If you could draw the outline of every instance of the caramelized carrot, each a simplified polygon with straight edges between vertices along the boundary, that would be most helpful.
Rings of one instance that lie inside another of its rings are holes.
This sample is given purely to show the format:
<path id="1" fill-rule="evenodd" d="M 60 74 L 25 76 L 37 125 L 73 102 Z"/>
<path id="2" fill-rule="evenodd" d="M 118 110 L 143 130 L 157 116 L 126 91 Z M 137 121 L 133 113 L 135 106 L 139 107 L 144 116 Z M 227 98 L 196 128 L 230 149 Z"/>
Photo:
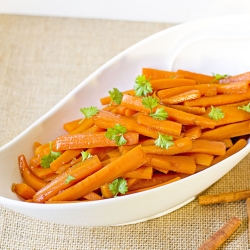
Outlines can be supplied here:
<path id="1" fill-rule="evenodd" d="M 219 83 L 224 83 L 222 84 L 227 83 L 237 82 L 244 81 L 250 81 L 250 72 L 246 72 L 246 73 L 236 75 L 227 77 L 219 80 Z"/>
<path id="2" fill-rule="evenodd" d="M 35 190 L 25 183 L 13 183 L 12 186 L 12 191 L 21 197 L 26 200 L 31 199 L 32 199 L 32 198 L 36 192 Z"/>
<path id="3" fill-rule="evenodd" d="M 176 72 L 169 71 L 156 69 L 152 68 L 143 68 L 142 70 L 142 74 L 146 76 L 146 79 L 155 80 L 160 79 L 171 78 L 175 76 L 176 74 Z"/>
<path id="4" fill-rule="evenodd" d="M 195 163 L 198 165 L 200 165 L 207 166 L 207 167 L 211 165 L 214 158 L 214 155 L 205 153 L 184 153 L 183 155 L 189 156 L 194 158 Z"/>
<path id="5" fill-rule="evenodd" d="M 82 119 L 76 119 L 78 120 L 69 121 L 71 122 L 64 123 L 63 127 L 65 130 L 66 131 L 69 133 L 76 129 L 80 124 L 80 123 Z"/>
<path id="6" fill-rule="evenodd" d="M 90 193 L 84 196 L 83 198 L 84 198 L 91 201 L 98 200 L 102 200 L 103 199 L 100 195 L 95 192 L 90 192 Z"/>
<path id="7" fill-rule="evenodd" d="M 196 82 L 202 84 L 205 83 L 210 83 L 214 81 L 212 80 L 216 79 L 212 76 L 197 73 L 184 70 L 180 70 L 180 68 L 177 72 L 177 76 L 180 75 L 183 77 L 188 79 L 192 79 L 198 81 Z"/>
<path id="8" fill-rule="evenodd" d="M 122 177 L 125 178 L 130 178 L 147 179 L 151 179 L 152 177 L 153 172 L 153 168 L 150 166 L 142 166 L 140 167 L 135 170 L 125 173 Z"/>
<path id="9" fill-rule="evenodd" d="M 94 122 L 92 118 L 86 118 L 82 120 L 78 127 L 76 127 L 72 132 L 71 130 L 70 134 L 76 134 L 84 132 L 86 130 L 94 125 Z"/>
<path id="10" fill-rule="evenodd" d="M 188 129 L 184 132 L 184 136 L 194 140 L 195 139 L 199 138 L 201 135 L 201 128 L 199 126 L 195 126 L 193 127 Z"/>
<path id="11" fill-rule="evenodd" d="M 235 82 L 231 83 L 217 84 L 215 85 L 217 90 L 217 93 L 220 94 L 237 94 L 246 93 L 248 89 L 249 81 L 244 81 L 240 82 Z"/>
<path id="12" fill-rule="evenodd" d="M 188 79 L 174 78 L 164 79 L 151 80 L 150 83 L 153 89 L 156 90 L 170 88 L 181 86 L 192 86 L 196 84 L 196 82 L 197 81 Z"/>
<path id="13" fill-rule="evenodd" d="M 189 113 L 196 115 L 200 115 L 205 114 L 206 110 L 205 107 L 191 107 L 180 105 L 168 105 L 168 107 L 183 111 Z"/>

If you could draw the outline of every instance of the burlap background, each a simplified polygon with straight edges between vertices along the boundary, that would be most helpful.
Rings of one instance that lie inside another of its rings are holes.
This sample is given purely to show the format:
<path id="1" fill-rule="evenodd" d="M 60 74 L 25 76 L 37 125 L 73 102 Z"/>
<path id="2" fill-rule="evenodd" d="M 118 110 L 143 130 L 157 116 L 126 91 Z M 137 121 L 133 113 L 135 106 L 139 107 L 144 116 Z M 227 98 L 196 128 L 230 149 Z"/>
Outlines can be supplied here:
<path id="1" fill-rule="evenodd" d="M 134 43 L 148 36 L 173 25 L 162 23 L 146 23 L 115 21 L 41 17 L 33 17 L 2 15 L 0 21 L 0 99 L 1 120 L 0 146 L 5 144 L 16 136 L 45 113 L 66 95 L 71 90 L 96 69 L 108 60 Z M 47 223 L 26 217 L 11 211 L 0 206 L 0 250 L 13 249 L 17 250 L 42 249 L 64 250 L 71 249 L 109 249 L 113 250 L 132 249 L 155 249 L 186 250 L 197 249 L 199 245 L 221 226 L 233 216 L 237 216 L 244 221 L 240 227 L 221 249 L 242 250 L 249 249 L 247 222 L 246 205 L 244 201 L 240 202 L 200 207 L 196 200 L 186 206 L 172 213 L 157 219 L 133 225 L 114 227 L 88 228 Z M 206 193 L 215 193 L 246 189 L 250 188 L 249 178 L 250 174 L 249 165 L 250 157 L 247 157 L 227 175 L 209 189 Z"/>

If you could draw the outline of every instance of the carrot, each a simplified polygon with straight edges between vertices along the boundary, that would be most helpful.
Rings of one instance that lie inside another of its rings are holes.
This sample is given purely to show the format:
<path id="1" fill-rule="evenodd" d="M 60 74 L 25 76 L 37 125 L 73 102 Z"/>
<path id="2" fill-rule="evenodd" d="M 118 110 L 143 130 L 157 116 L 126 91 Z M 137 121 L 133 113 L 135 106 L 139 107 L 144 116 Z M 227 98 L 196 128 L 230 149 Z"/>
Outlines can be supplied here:
<path id="1" fill-rule="evenodd" d="M 76 127 L 72 132 L 71 130 L 70 134 L 76 134 L 84 132 L 86 130 L 94 125 L 94 122 L 92 118 L 86 118 L 82 120 L 78 127 Z"/>
<path id="2" fill-rule="evenodd" d="M 111 97 L 109 96 L 108 96 L 101 98 L 100 101 L 102 105 L 107 105 L 111 103 Z M 121 93 L 125 94 L 134 95 L 134 93 L 135 95 L 134 90 L 128 90 Z"/>
<path id="3" fill-rule="evenodd" d="M 21 197 L 26 200 L 31 199 L 32 199 L 33 195 L 37 192 L 35 190 L 25 183 L 13 183 L 11 188 L 13 192 L 20 196 Z"/>
<path id="4" fill-rule="evenodd" d="M 228 222 L 215 233 L 202 244 L 198 249 L 199 250 L 215 250 L 219 248 L 233 233 L 241 224 L 241 220 L 236 217 L 232 217 Z"/>
<path id="5" fill-rule="evenodd" d="M 69 133 L 76 129 L 80 124 L 80 123 L 82 119 L 78 119 L 76 120 L 72 120 L 74 121 L 67 122 L 63 124 L 63 127 L 65 130 L 66 131 Z"/>
<path id="6" fill-rule="evenodd" d="M 225 144 L 226 148 L 228 148 L 232 146 L 233 146 L 233 142 L 232 142 L 231 138 L 226 138 L 219 141 L 223 142 Z"/>
<path id="7" fill-rule="evenodd" d="M 122 177 L 125 178 L 130 178 L 147 179 L 151 179 L 152 177 L 153 172 L 153 168 L 150 166 L 142 166 L 140 167 L 135 170 L 125 173 Z"/>
<path id="8" fill-rule="evenodd" d="M 143 149 L 146 154 L 153 153 L 151 154 L 169 155 L 173 155 L 189 151 L 192 147 L 192 143 L 193 144 L 191 139 L 187 137 L 185 137 L 174 141 L 174 145 L 169 147 L 168 149 L 161 148 L 155 145 L 143 146 Z"/>
<path id="9" fill-rule="evenodd" d="M 193 157 L 196 164 L 199 165 L 207 166 L 207 167 L 211 165 L 214 158 L 214 155 L 210 154 L 202 153 L 185 153 L 182 155 Z"/>
<path id="10" fill-rule="evenodd" d="M 167 79 L 161 79 L 151 80 L 150 83 L 153 89 L 156 90 L 170 88 L 181 86 L 191 86 L 196 85 L 196 81 L 194 80 L 187 79 L 175 78 Z"/>
<path id="11" fill-rule="evenodd" d="M 47 185 L 47 183 L 36 176 L 30 171 L 25 157 L 24 155 L 20 155 L 18 158 L 20 172 L 25 182 L 28 185 L 36 191 L 40 190 L 42 188 Z"/>
<path id="12" fill-rule="evenodd" d="M 215 85 L 217 90 L 217 93 L 220 94 L 237 94 L 246 93 L 248 89 L 249 81 L 244 81 L 240 82 L 235 82 L 231 83 L 217 84 Z"/>
<path id="13" fill-rule="evenodd" d="M 250 129 L 249 124 L 250 126 L 250 121 L 242 121 L 244 122 L 240 122 L 221 126 L 212 130 L 209 130 L 201 133 L 200 139 L 215 140 L 222 140 L 228 138 L 250 134 Z"/>
<path id="14" fill-rule="evenodd" d="M 177 95 L 162 99 L 161 100 L 162 103 L 167 104 L 177 104 L 181 103 L 185 101 L 196 99 L 201 97 L 201 94 L 199 90 L 191 90 Z"/>
<path id="15" fill-rule="evenodd" d="M 184 136 L 194 140 L 195 139 L 199 138 L 201 134 L 201 128 L 199 126 L 195 126 L 193 127 L 188 129 L 184 132 Z"/>
<path id="16" fill-rule="evenodd" d="M 167 174 L 169 173 L 169 170 L 167 169 L 165 169 L 157 167 L 153 167 L 155 171 L 156 169 L 157 171 L 162 173 Z"/>
<path id="17" fill-rule="evenodd" d="M 217 91 L 216 86 L 218 85 L 212 84 L 196 84 L 198 85 L 189 86 L 185 86 L 172 88 L 168 89 L 164 89 L 157 91 L 157 95 L 160 99 L 164 99 L 170 97 L 181 94 L 188 91 L 194 90 L 198 90 L 202 96 L 213 96 L 217 94 Z"/>
<path id="18" fill-rule="evenodd" d="M 203 97 L 193 100 L 185 101 L 184 104 L 186 106 L 201 106 L 205 107 L 212 106 L 224 105 L 236 102 L 238 102 L 246 100 L 250 98 L 250 88 L 246 93 L 240 94 L 232 94 L 230 95 L 226 94 L 222 94 L 214 96 L 208 97 Z"/>
<path id="19" fill-rule="evenodd" d="M 161 105 L 159 105 L 153 109 L 153 113 L 158 108 L 164 108 L 164 109 L 168 114 L 170 120 L 178 122 L 184 125 L 196 125 L 201 126 L 205 128 L 213 128 L 217 124 L 214 120 L 199 116 L 188 113 L 178 110 Z M 150 111 L 149 109 L 144 107 L 142 103 L 142 98 L 133 96 L 125 95 L 124 95 L 121 103 L 122 105 L 127 107 L 138 111 L 143 112 L 149 113 Z"/>
<path id="20" fill-rule="evenodd" d="M 101 188 L 102 197 L 105 198 L 110 198 L 114 197 L 114 196 L 109 189 L 109 184 L 107 183 L 103 184 L 105 185 L 101 185 L 100 190 Z"/>
<path id="21" fill-rule="evenodd" d="M 48 200 L 52 197 L 56 195 L 61 191 L 71 186 L 90 175 L 102 168 L 102 165 L 100 161 L 97 156 L 94 156 L 77 164 L 70 168 L 65 172 L 60 175 L 55 179 L 49 183 L 35 194 L 33 198 L 33 201 L 37 203 L 43 203 Z M 67 180 L 68 176 L 72 176 L 73 178 L 68 183 Z"/>
<path id="22" fill-rule="evenodd" d="M 225 203 L 234 202 L 242 200 L 245 200 L 250 197 L 250 190 L 246 190 L 242 191 L 238 191 L 225 193 L 206 195 L 202 195 L 198 197 L 199 204 L 202 205 L 207 205 L 221 203 Z"/>
<path id="23" fill-rule="evenodd" d="M 70 149 L 65 151 L 55 160 L 50 164 L 50 169 L 54 171 L 55 171 L 60 167 L 69 162 L 73 159 L 78 157 L 81 153 L 82 149 Z"/>
<path id="24" fill-rule="evenodd" d="M 81 160 L 82 162 L 82 157 L 79 157 L 75 159 L 72 159 L 69 163 L 65 164 L 57 169 L 55 172 L 56 174 L 60 174 L 62 173 L 72 166 L 80 162 Z"/>
<path id="25" fill-rule="evenodd" d="M 51 198 L 50 200 L 53 201 L 75 200 L 95 190 L 104 184 L 110 182 L 115 179 L 121 176 L 127 172 L 132 171 L 144 164 L 146 161 L 146 156 L 144 152 L 142 147 L 139 145 L 125 154 L 120 157 L 115 161 L 104 167 L 95 173 L 84 179 L 71 187 L 66 189 L 57 195 Z"/>
<path id="26" fill-rule="evenodd" d="M 90 192 L 90 193 L 84 196 L 83 198 L 84 198 L 91 201 L 98 200 L 102 200 L 103 198 L 95 192 Z"/>
<path id="27" fill-rule="evenodd" d="M 194 140 L 192 144 L 192 148 L 189 152 L 201 153 L 205 153 L 215 155 L 224 155 L 226 151 L 226 148 L 224 143 L 219 141 L 215 141 L 198 139 L 196 140 Z"/>
<path id="28" fill-rule="evenodd" d="M 168 105 L 168 107 L 179 110 L 189 113 L 196 115 L 200 115 L 205 114 L 206 110 L 205 107 L 191 107 L 180 105 L 176 104 L 178 105 Z"/>
<path id="29" fill-rule="evenodd" d="M 40 166 L 36 167 L 35 167 L 31 165 L 30 164 L 29 168 L 31 172 L 39 178 L 44 180 L 46 178 L 49 176 L 53 175 L 54 173 L 54 171 L 52 169 L 48 168 L 44 168 Z"/>
<path id="30" fill-rule="evenodd" d="M 210 76 L 203 74 L 201 74 L 197 73 L 184 70 L 181 70 L 179 69 L 176 74 L 178 75 L 176 76 L 180 75 L 185 78 L 190 79 L 196 80 L 197 82 L 198 83 L 202 83 L 200 84 L 206 83 L 210 83 L 214 81 L 212 80 L 216 79 L 212 76 Z"/>
<path id="31" fill-rule="evenodd" d="M 152 129 L 163 132 L 164 133 L 168 133 L 176 135 L 180 135 L 181 134 L 182 126 L 181 124 L 176 122 L 165 120 L 158 120 L 153 118 L 148 115 L 140 114 L 137 115 L 136 119 L 138 123 L 146 126 Z"/>
<path id="32" fill-rule="evenodd" d="M 222 84 L 227 83 L 237 82 L 244 81 L 249 81 L 250 79 L 250 72 L 246 72 L 246 73 L 236 75 L 227 77 L 219 80 L 219 83 L 224 83 Z"/>
<path id="33" fill-rule="evenodd" d="M 244 139 L 239 139 L 233 146 L 228 149 L 224 155 L 219 156 L 215 157 L 213 161 L 212 160 L 212 165 L 217 164 L 217 163 L 222 161 L 223 160 L 236 153 L 246 146 L 247 145 L 247 141 Z"/>
<path id="34" fill-rule="evenodd" d="M 152 68 L 143 68 L 142 70 L 142 74 L 146 76 L 146 79 L 155 80 L 160 79 L 171 78 L 175 76 L 176 74 L 176 72 L 169 71 L 156 69 Z"/>
<path id="35" fill-rule="evenodd" d="M 79 149 L 85 148 L 106 147 L 112 147 L 116 146 L 116 142 L 113 140 L 108 139 L 105 135 L 105 132 L 97 132 L 93 133 L 79 134 L 59 136 L 56 140 L 56 146 L 58 150 Z M 139 139 L 139 134 L 137 133 L 127 132 L 129 133 L 124 134 L 124 137 L 127 141 L 126 145 L 137 144 Z"/>
<path id="36" fill-rule="evenodd" d="M 161 168 L 170 170 L 176 172 L 181 173 L 192 174 L 195 172 L 196 166 L 195 162 L 193 157 L 187 156 L 171 156 L 152 154 L 147 154 L 147 162 L 148 162 L 153 166 L 155 166 Z"/>

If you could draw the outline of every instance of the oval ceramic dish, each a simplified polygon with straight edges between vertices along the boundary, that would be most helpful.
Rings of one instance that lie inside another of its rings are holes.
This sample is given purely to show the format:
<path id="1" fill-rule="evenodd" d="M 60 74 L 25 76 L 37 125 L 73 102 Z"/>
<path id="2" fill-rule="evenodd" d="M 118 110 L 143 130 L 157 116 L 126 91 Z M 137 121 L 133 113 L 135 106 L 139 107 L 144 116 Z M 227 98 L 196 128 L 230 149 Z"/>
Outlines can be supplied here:
<path id="1" fill-rule="evenodd" d="M 24 153 L 28 160 L 32 155 L 32 146 L 34 141 L 47 142 L 64 133 L 62 123 L 79 118 L 79 111 L 80 107 L 100 106 L 99 99 L 107 94 L 109 90 L 115 87 L 122 91 L 133 88 L 135 77 L 140 74 L 143 67 L 147 67 L 170 70 L 183 69 L 206 74 L 216 73 L 233 75 L 249 71 L 250 67 L 250 52 L 249 48 L 250 38 L 246 35 L 250 33 L 250 26 L 246 25 L 250 20 L 249 16 L 229 16 L 196 21 L 175 26 L 151 36 L 136 44 L 115 57 L 100 68 L 85 80 L 50 111 L 12 141 L 0 149 L 0 169 L 2 178 L 0 184 L 0 204 L 15 211 L 31 217 L 50 222 L 70 225 L 91 226 L 102 226 L 117 225 L 140 222 L 161 216 L 181 207 L 191 201 L 228 172 L 250 152 L 249 144 L 241 151 L 220 163 L 194 175 L 173 183 L 144 192 L 106 200 L 79 203 L 59 204 L 38 204 L 21 202 L 16 195 L 11 191 L 10 187 L 13 182 L 20 182 L 21 178 L 17 163 L 17 157 Z"/>

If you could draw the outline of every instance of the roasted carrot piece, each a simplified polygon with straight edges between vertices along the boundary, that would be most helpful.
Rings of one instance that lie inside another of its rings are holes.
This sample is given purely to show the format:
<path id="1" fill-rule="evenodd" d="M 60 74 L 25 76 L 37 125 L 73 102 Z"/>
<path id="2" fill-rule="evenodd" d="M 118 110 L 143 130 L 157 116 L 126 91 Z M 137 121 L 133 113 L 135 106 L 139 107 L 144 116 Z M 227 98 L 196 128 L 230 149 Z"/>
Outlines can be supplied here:
<path id="1" fill-rule="evenodd" d="M 227 83 L 237 82 L 244 81 L 250 81 L 250 72 L 246 72 L 246 73 L 236 75 L 227 77 L 219 80 L 219 83 L 224 83 L 222 84 Z"/>
<path id="2" fill-rule="evenodd" d="M 32 173 L 29 169 L 26 159 L 24 155 L 20 155 L 18 158 L 20 172 L 25 182 L 26 183 L 32 188 L 36 191 L 40 190 L 42 188 L 47 185 L 47 182 L 44 181 L 39 178 Z"/>
<path id="3" fill-rule="evenodd" d="M 248 89 L 249 83 L 249 81 L 243 81 L 241 82 L 235 82 L 231 83 L 217 84 L 215 85 L 217 90 L 217 93 L 220 94 L 237 94 L 246 93 Z"/>
<path id="4" fill-rule="evenodd" d="M 86 130 L 94 125 L 94 122 L 92 118 L 86 118 L 82 120 L 78 127 L 76 127 L 72 132 L 71 130 L 70 134 L 76 134 L 84 132 Z"/>
<path id="5" fill-rule="evenodd" d="M 207 166 L 207 167 L 211 165 L 214 158 L 214 155 L 203 153 L 185 153 L 181 155 L 183 155 L 193 157 L 196 164 L 199 165 Z"/>
<path id="6" fill-rule="evenodd" d="M 49 183 L 35 194 L 33 198 L 33 201 L 37 203 L 42 203 L 48 200 L 52 197 L 56 195 L 61 191 L 71 186 L 97 171 L 102 168 L 102 165 L 100 161 L 97 156 L 94 156 L 90 158 L 77 164 L 70 168 L 65 172 L 60 175 L 55 179 Z M 69 176 L 73 177 L 70 181 L 66 181 Z"/>
<path id="7" fill-rule="evenodd" d="M 180 105 L 176 104 L 178 105 L 168 105 L 168 107 L 175 109 L 180 110 L 184 112 L 190 113 L 196 115 L 201 115 L 206 113 L 206 111 L 205 107 L 191 107 Z"/>
<path id="8" fill-rule="evenodd" d="M 218 156 L 213 159 L 212 164 L 213 165 L 217 163 L 222 161 L 223 160 L 236 153 L 246 146 L 247 145 L 247 141 L 244 139 L 239 139 L 233 146 L 228 149 L 224 155 Z"/>
<path id="9" fill-rule="evenodd" d="M 192 174 L 194 173 L 196 169 L 196 165 L 193 157 L 187 156 L 171 156 L 161 155 L 151 154 L 147 154 L 147 162 L 148 162 L 153 166 L 161 168 L 170 170 L 175 172 L 188 174 Z"/>
<path id="10" fill-rule="evenodd" d="M 184 70 L 179 70 L 181 69 L 177 70 L 177 76 L 180 75 L 185 78 L 190 79 L 196 80 L 198 84 L 199 83 L 201 84 L 206 83 L 212 83 L 215 78 L 215 77 L 203 74 L 201 74 L 197 73 Z"/>
<path id="11" fill-rule="evenodd" d="M 176 95 L 172 96 L 167 98 L 161 99 L 161 102 L 165 104 L 177 104 L 181 103 L 185 101 L 196 99 L 201 97 L 201 94 L 199 90 L 192 90 Z"/>
<path id="12" fill-rule="evenodd" d="M 58 137 L 56 140 L 56 145 L 58 150 L 79 149 L 86 148 L 107 147 L 112 147 L 116 146 L 116 142 L 113 140 L 108 139 L 105 135 L 105 132 L 97 132 L 93 133 L 86 133 L 70 135 L 70 134 Z M 137 144 L 139 139 L 139 134 L 137 133 L 127 132 L 129 133 L 124 134 L 124 138 L 127 140 L 126 145 L 130 145 Z"/>
<path id="13" fill-rule="evenodd" d="M 205 128 L 213 128 L 217 124 L 214 120 L 188 113 L 175 109 L 161 105 L 159 105 L 153 109 L 153 113 L 158 108 L 164 108 L 164 109 L 168 114 L 170 120 L 179 122 L 180 123 L 184 125 L 196 125 L 201 126 Z M 149 109 L 144 107 L 142 103 L 142 98 L 134 96 L 124 95 L 122 99 L 122 105 L 127 107 L 138 111 L 143 112 L 149 113 L 150 111 Z"/>
<path id="14" fill-rule="evenodd" d="M 150 83 L 154 91 L 155 90 L 170 88 L 182 86 L 191 86 L 196 85 L 196 81 L 194 80 L 187 79 L 175 78 L 170 78 L 166 79 L 162 79 L 150 80 Z"/>
<path id="15" fill-rule="evenodd" d="M 201 106 L 205 107 L 212 106 L 226 105 L 231 103 L 238 102 L 246 100 L 250 98 L 250 88 L 246 93 L 240 94 L 229 94 L 231 95 L 226 94 L 222 94 L 214 96 L 208 97 L 203 97 L 193 100 L 185 101 L 184 104 L 186 106 Z"/>
<path id="16" fill-rule="evenodd" d="M 201 128 L 199 126 L 195 126 L 193 127 L 188 129 L 184 132 L 184 136 L 194 140 L 195 139 L 199 138 L 201 135 Z"/>
<path id="17" fill-rule="evenodd" d="M 215 140 L 223 140 L 223 139 L 235 137 L 245 135 L 250 134 L 250 129 L 249 124 L 250 126 L 250 121 L 242 121 L 244 122 L 240 122 L 221 126 L 212 130 L 206 131 L 201 133 L 200 139 Z"/>
<path id="18" fill-rule="evenodd" d="M 67 122 L 63 124 L 63 127 L 65 130 L 66 131 L 69 133 L 76 129 L 78 126 L 79 128 L 80 123 L 82 119 L 78 119 L 76 120 L 72 120 L 74 121 Z"/>
<path id="19" fill-rule="evenodd" d="M 232 217 L 228 222 L 209 238 L 197 249 L 200 250 L 215 250 L 219 248 L 233 233 L 241 224 L 241 220 L 236 217 Z"/>
<path id="20" fill-rule="evenodd" d="M 83 198 L 84 198 L 91 201 L 98 200 L 102 200 L 103 199 L 100 195 L 95 192 L 90 192 L 90 193 L 84 196 Z"/>
<path id="21" fill-rule="evenodd" d="M 44 168 L 40 166 L 39 167 L 35 167 L 31 165 L 30 164 L 29 168 L 31 172 L 39 178 L 44 180 L 46 178 L 49 176 L 54 174 L 55 173 L 52 169 L 48 168 Z"/>
<path id="22" fill-rule="evenodd" d="M 117 148 L 111 151 L 107 152 L 107 154 L 110 158 L 115 157 L 119 157 L 121 154 L 119 150 L 119 148 Z"/>
<path id="23" fill-rule="evenodd" d="M 91 175 L 74 185 L 66 189 L 57 195 L 51 198 L 50 200 L 53 201 L 75 200 L 93 191 L 100 187 L 106 183 L 108 183 L 121 176 L 127 172 L 135 170 L 146 162 L 146 156 L 144 152 L 142 147 L 139 145 L 125 154 L 120 157 L 115 161 L 104 167 L 95 173 Z"/>
<path id="24" fill-rule="evenodd" d="M 164 133 L 168 133 L 176 135 L 180 135 L 181 133 L 182 128 L 182 124 L 175 122 L 167 120 L 158 120 L 153 118 L 148 115 L 140 114 L 138 114 L 136 118 L 136 119 L 138 123 L 146 126 L 155 130 L 160 131 Z"/>
<path id="25" fill-rule="evenodd" d="M 60 167 L 69 162 L 73 159 L 78 157 L 81 153 L 82 149 L 70 149 L 65 151 L 59 156 L 59 157 L 50 164 L 50 169 L 54 171 L 55 171 Z"/>
<path id="26" fill-rule="evenodd" d="M 11 188 L 13 192 L 17 194 L 19 196 L 26 200 L 31 199 L 32 199 L 32 198 L 36 192 L 35 190 L 25 183 L 13 183 Z"/>
<path id="27" fill-rule="evenodd" d="M 81 160 L 82 162 L 82 157 L 79 157 L 75 159 L 72 159 L 69 163 L 65 164 L 57 169 L 55 172 L 55 173 L 59 175 L 60 174 L 62 173 L 72 166 L 80 162 Z"/>
<path id="28" fill-rule="evenodd" d="M 144 152 L 147 154 L 152 153 L 152 154 L 169 155 L 173 155 L 189 151 L 192 147 L 192 143 L 193 144 L 191 139 L 187 137 L 185 137 L 174 141 L 174 145 L 169 147 L 168 149 L 164 149 L 154 145 L 144 146 L 143 147 Z"/>
<path id="29" fill-rule="evenodd" d="M 146 76 L 146 79 L 154 80 L 167 78 L 171 78 L 175 76 L 176 74 L 176 72 L 169 71 L 156 69 L 152 68 L 143 68 L 142 70 L 142 74 Z"/>
<path id="30" fill-rule="evenodd" d="M 110 96 L 108 96 L 101 98 L 100 101 L 102 105 L 107 105 L 111 103 L 111 99 Z M 128 90 L 121 93 L 125 94 L 134 95 L 135 94 L 134 90 Z"/>
<path id="31" fill-rule="evenodd" d="M 224 143 L 219 141 L 214 141 L 198 139 L 196 140 L 194 140 L 192 144 L 192 148 L 190 151 L 190 152 L 201 153 L 205 153 L 215 155 L 224 155 L 226 151 L 226 148 Z"/>
<path id="32" fill-rule="evenodd" d="M 140 167 L 135 170 L 125 173 L 122 177 L 125 178 L 130 178 L 147 179 L 151 179 L 152 177 L 153 172 L 153 168 L 150 166 L 142 166 Z"/>

